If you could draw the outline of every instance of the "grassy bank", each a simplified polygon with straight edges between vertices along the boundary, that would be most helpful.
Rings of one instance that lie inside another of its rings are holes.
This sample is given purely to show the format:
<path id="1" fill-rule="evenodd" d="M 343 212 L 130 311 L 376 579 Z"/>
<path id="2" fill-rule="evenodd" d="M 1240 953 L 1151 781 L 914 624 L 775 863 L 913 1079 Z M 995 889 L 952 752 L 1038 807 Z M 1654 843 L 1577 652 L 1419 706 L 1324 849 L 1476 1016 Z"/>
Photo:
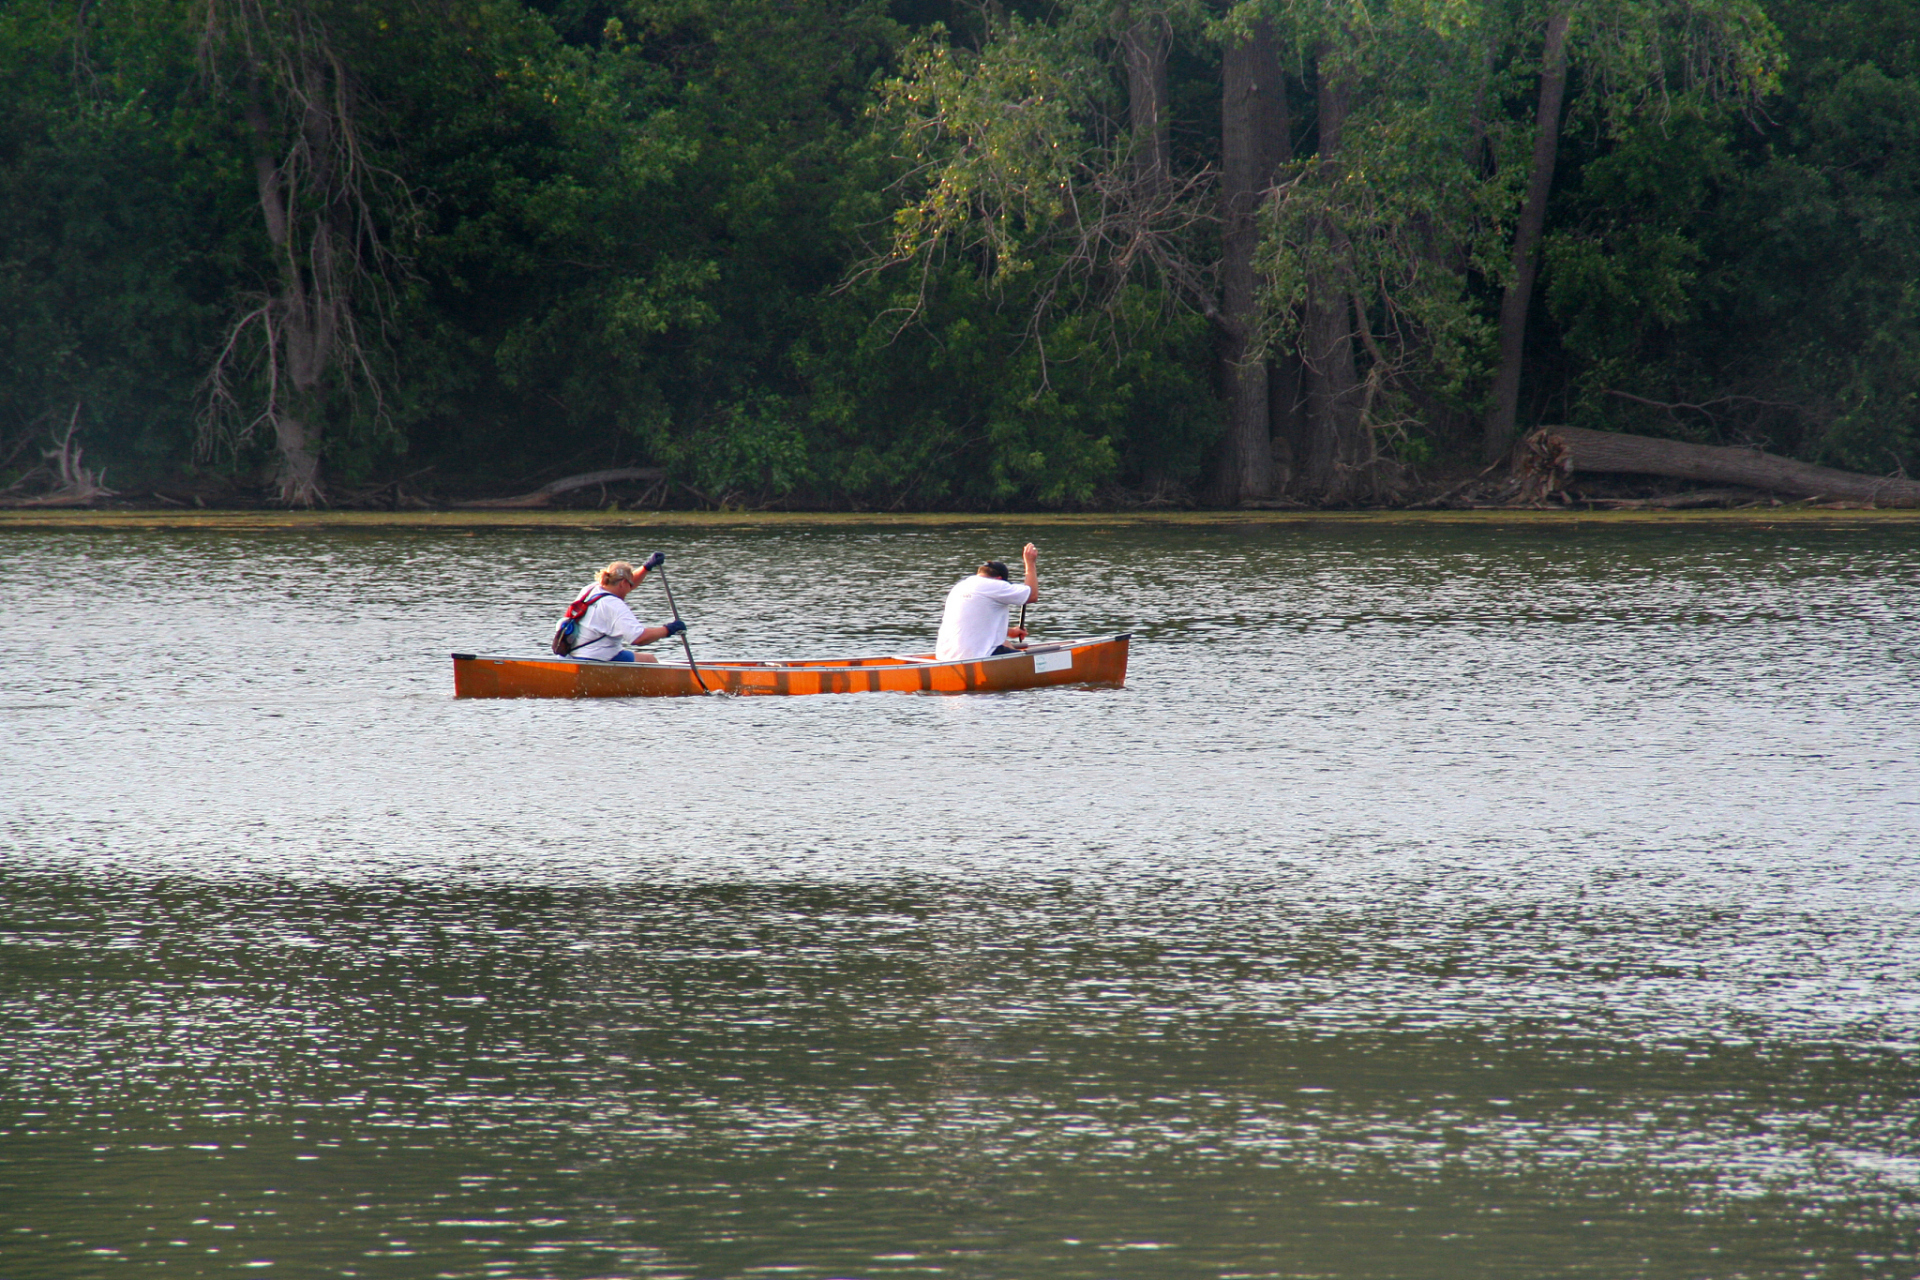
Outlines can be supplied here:
<path id="1" fill-rule="evenodd" d="M 1748 509 L 1575 511 L 1510 509 L 1446 511 L 1123 511 L 1099 513 L 830 513 L 558 511 L 345 511 L 0 509 L 0 532 L 33 530 L 112 531 L 207 529 L 237 531 L 316 530 L 405 530 L 467 532 L 486 530 L 596 530 L 735 527 L 1004 527 L 1012 529 L 1057 527 L 1386 525 L 1535 526 L 1706 525 L 1764 527 L 1783 525 L 1920 525 L 1920 509 L 1878 510 L 1812 508 L 1789 504 L 1774 508 Z"/>

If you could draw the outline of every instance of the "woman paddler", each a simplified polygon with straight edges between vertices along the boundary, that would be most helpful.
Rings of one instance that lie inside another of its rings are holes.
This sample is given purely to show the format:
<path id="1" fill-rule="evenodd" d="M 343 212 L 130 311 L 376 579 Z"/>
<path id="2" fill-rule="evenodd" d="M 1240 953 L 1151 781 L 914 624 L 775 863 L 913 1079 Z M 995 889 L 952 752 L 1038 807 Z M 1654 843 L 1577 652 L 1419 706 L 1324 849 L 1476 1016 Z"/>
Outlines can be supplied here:
<path id="1" fill-rule="evenodd" d="M 628 644 L 648 644 L 686 630 L 685 623 L 677 618 L 663 625 L 642 626 L 625 601 L 632 589 L 652 570 L 664 564 L 664 552 L 653 552 L 638 569 L 628 562 L 618 559 L 599 571 L 595 580 L 576 599 L 576 604 L 584 602 L 588 606 L 579 619 L 578 641 L 567 655 L 574 659 L 633 662 L 635 656 L 624 647 Z"/>

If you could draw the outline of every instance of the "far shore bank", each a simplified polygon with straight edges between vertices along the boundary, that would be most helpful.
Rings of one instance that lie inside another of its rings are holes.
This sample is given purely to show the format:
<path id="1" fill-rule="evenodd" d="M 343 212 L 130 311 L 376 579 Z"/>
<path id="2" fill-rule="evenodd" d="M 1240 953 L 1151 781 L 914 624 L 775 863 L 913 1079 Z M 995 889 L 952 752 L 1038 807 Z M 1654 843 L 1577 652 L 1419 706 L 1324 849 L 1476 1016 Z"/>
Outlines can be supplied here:
<path id="1" fill-rule="evenodd" d="M 745 527 L 905 527 L 982 526 L 1032 527 L 1191 526 L 1356 526 L 1379 525 L 1592 527 L 1634 525 L 1706 525 L 1746 527 L 1874 524 L 1920 525 L 1920 509 L 1839 509 L 1790 503 L 1768 508 L 1671 510 L 1649 509 L 1608 510 L 1506 508 L 1463 510 L 1123 510 L 1080 512 L 917 513 L 621 511 L 594 510 L 552 511 L 325 511 L 25 508 L 0 509 L 0 531 L 46 531 L 218 530 L 222 531 L 381 530 L 476 532 L 486 530 L 551 531 Z"/>

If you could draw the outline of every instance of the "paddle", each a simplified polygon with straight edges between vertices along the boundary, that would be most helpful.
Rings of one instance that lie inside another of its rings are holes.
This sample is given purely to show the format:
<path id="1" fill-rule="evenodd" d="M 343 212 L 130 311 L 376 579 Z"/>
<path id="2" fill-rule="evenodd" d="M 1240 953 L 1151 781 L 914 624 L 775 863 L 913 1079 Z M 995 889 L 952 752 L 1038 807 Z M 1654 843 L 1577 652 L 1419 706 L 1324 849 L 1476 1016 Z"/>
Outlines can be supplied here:
<path id="1" fill-rule="evenodd" d="M 692 673 L 703 693 L 714 692 L 706 686 L 693 657 L 683 624 L 680 636 Z M 660 575 L 662 585 L 665 590 L 673 618 L 678 622 L 680 618 L 664 569 L 664 562 L 652 570 Z"/>
<path id="2" fill-rule="evenodd" d="M 1021 604 L 1017 628 L 1022 633 L 1020 641 L 1023 648 L 1028 644 L 1029 638 L 1026 632 L 1026 622 L 1027 603 Z"/>

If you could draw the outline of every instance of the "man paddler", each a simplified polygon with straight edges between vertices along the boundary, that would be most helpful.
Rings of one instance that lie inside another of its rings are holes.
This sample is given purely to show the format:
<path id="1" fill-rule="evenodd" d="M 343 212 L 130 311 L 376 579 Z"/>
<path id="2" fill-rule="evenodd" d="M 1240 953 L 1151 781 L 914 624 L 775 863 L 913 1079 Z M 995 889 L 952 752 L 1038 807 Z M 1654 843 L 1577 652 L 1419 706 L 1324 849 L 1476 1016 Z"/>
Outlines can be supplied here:
<path id="1" fill-rule="evenodd" d="M 643 626 L 625 601 L 630 592 L 652 570 L 664 563 L 664 553 L 654 552 L 638 568 L 621 559 L 610 563 L 596 575 L 596 579 L 576 599 L 576 603 L 585 602 L 588 606 L 579 619 L 578 641 L 566 656 L 576 659 L 607 661 L 635 661 L 634 655 L 624 647 L 628 644 L 647 644 L 685 631 L 685 623 L 676 618 L 663 625 Z"/>
<path id="2" fill-rule="evenodd" d="M 1010 583 L 1007 564 L 993 559 L 981 564 L 973 576 L 962 579 L 948 592 L 934 656 L 941 661 L 970 660 L 1014 652 L 1008 641 L 1025 638 L 1024 630 L 1009 627 L 1010 608 L 1038 602 L 1037 548 L 1030 542 L 1023 547 L 1024 585 Z"/>

